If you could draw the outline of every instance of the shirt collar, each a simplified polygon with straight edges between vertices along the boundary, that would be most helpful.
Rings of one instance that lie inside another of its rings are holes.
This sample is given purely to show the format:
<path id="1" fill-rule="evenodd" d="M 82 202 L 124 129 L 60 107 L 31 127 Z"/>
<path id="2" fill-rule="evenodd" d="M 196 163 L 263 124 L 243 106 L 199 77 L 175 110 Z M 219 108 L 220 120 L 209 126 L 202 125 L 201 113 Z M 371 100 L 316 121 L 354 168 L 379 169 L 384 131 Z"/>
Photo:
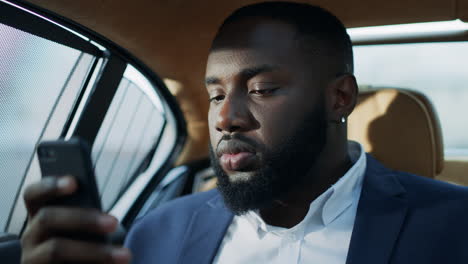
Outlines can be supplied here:
<path id="1" fill-rule="evenodd" d="M 325 203 L 322 212 L 322 221 L 325 226 L 332 222 L 334 220 L 347 208 L 354 202 L 358 202 L 362 186 L 362 184 L 366 168 L 366 156 L 361 145 L 358 143 L 353 141 L 349 141 L 348 144 L 349 156 L 353 165 L 330 189 L 332 189 L 333 193 Z"/>
<path id="2" fill-rule="evenodd" d="M 326 226 L 333 221 L 353 203 L 358 201 L 366 166 L 366 156 L 361 145 L 353 141 L 348 141 L 348 150 L 349 156 L 353 165 L 340 179 L 311 203 L 309 210 L 305 218 L 297 225 L 289 229 L 279 227 L 271 226 L 265 223 L 257 211 L 250 211 L 240 217 L 248 221 L 258 233 L 261 238 L 267 233 L 270 232 L 280 235 L 284 233 L 303 233 L 306 225 L 310 226 L 321 227 Z"/>

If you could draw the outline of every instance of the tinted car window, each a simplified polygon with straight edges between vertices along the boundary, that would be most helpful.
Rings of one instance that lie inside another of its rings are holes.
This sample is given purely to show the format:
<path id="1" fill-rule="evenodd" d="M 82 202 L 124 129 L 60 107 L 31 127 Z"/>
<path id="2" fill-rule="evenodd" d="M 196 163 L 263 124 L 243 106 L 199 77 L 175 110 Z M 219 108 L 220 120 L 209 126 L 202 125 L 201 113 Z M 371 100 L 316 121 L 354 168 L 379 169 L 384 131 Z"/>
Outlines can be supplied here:
<path id="1" fill-rule="evenodd" d="M 0 176 L 0 184 L 4 189 L 0 194 L 0 231 L 19 235 L 27 217 L 22 195 L 28 185 L 40 180 L 41 175 L 35 148 L 40 141 L 62 138 L 79 137 L 91 144 L 94 164 L 104 207 L 128 226 L 132 223 L 134 216 L 152 190 L 166 175 L 183 143 L 185 125 L 180 111 L 163 83 L 153 72 L 125 50 L 95 33 L 77 26 L 65 19 L 26 3 L 12 3 L 0 0 Z M 0 233 L 0 240 L 5 236 Z"/>
<path id="2" fill-rule="evenodd" d="M 0 23 L 0 149 L 0 185 L 2 189 L 0 196 L 0 227 L 3 231 L 9 214 L 24 177 L 34 156 L 35 146 L 39 139 L 45 135 L 51 138 L 58 138 L 61 132 L 76 98 L 81 89 L 84 80 L 94 59 L 94 56 L 66 46 Z"/>
<path id="3" fill-rule="evenodd" d="M 165 123 L 165 118 L 153 86 L 148 82 L 136 83 L 143 77 L 130 65 L 123 78 L 107 112 L 92 149 L 92 157 L 95 164 L 95 171 L 104 209 L 108 210 L 123 191 L 144 161 L 151 158 L 148 156 L 157 143 Z"/>

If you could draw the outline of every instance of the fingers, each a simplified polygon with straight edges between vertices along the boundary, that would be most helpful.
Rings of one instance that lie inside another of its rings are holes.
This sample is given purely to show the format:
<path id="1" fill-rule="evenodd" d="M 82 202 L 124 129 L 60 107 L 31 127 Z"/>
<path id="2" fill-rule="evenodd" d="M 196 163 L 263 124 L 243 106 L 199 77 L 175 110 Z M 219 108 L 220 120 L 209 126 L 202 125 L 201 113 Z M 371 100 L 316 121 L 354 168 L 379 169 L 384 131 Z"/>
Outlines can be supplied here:
<path id="1" fill-rule="evenodd" d="M 28 186 L 24 194 L 24 200 L 30 217 L 33 217 L 41 207 L 42 207 L 48 202 L 56 198 L 57 197 L 67 195 L 73 193 L 77 188 L 77 182 L 73 177 L 69 176 L 65 176 L 57 177 L 53 176 L 49 176 L 44 178 L 39 182 Z"/>
<path id="2" fill-rule="evenodd" d="M 95 243 L 70 240 L 59 238 L 49 240 L 35 248 L 22 255 L 22 264 L 37 264 L 60 263 L 100 263 L 125 264 L 130 263 L 131 255 L 129 250 L 125 248 L 107 246 Z"/>
<path id="3" fill-rule="evenodd" d="M 104 234 L 112 232 L 117 228 L 118 223 L 117 219 L 112 216 L 105 214 L 93 209 L 73 208 L 49 207 L 45 207 L 40 210 L 27 226 L 22 238 L 24 247 L 37 244 L 54 235 L 61 234 Z"/>
<path id="4" fill-rule="evenodd" d="M 45 177 L 38 183 L 29 186 L 25 192 L 24 198 L 28 211 L 30 219 L 21 239 L 22 249 L 22 264 L 32 263 L 36 264 L 51 263 L 130 263 L 130 253 L 128 249 L 112 247 L 104 243 L 91 242 L 82 240 L 82 237 L 101 237 L 105 234 L 112 232 L 117 228 L 118 223 L 117 219 L 109 215 L 102 213 L 95 209 L 84 208 L 51 206 L 50 202 L 61 196 L 71 194 L 77 190 L 77 182 L 72 176 L 63 176 L 59 177 Z"/>

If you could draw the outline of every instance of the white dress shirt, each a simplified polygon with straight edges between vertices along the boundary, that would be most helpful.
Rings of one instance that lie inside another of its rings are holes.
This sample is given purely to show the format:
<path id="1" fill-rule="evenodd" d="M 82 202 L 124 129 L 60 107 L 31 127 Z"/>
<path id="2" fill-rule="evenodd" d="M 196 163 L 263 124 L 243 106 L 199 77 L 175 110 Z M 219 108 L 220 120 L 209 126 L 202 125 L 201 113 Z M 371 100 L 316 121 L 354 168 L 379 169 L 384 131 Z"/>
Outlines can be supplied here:
<path id="1" fill-rule="evenodd" d="M 356 142 L 348 141 L 349 155 L 353 165 L 337 182 L 312 202 L 304 219 L 297 225 L 289 229 L 266 224 L 257 212 L 251 211 L 241 216 L 235 216 L 224 237 L 213 263 L 218 264 L 263 263 L 281 264 L 300 263 L 333 264 L 345 264 L 360 195 L 366 166 L 366 156 L 360 144 Z"/>

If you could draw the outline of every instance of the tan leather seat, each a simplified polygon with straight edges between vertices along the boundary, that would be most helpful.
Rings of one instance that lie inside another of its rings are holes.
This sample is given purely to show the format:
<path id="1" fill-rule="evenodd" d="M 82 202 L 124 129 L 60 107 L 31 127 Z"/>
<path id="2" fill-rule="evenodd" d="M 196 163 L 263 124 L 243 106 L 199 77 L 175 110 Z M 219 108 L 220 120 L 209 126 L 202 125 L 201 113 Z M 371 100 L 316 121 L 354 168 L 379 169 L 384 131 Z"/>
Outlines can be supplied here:
<path id="1" fill-rule="evenodd" d="M 357 105 L 355 109 L 348 119 L 348 137 L 361 143 L 367 152 L 371 153 L 374 157 L 390 168 L 433 178 L 442 171 L 444 162 L 443 144 L 440 124 L 434 108 L 426 96 L 418 92 L 404 89 L 383 88 L 385 89 L 374 89 L 360 92 Z"/>

